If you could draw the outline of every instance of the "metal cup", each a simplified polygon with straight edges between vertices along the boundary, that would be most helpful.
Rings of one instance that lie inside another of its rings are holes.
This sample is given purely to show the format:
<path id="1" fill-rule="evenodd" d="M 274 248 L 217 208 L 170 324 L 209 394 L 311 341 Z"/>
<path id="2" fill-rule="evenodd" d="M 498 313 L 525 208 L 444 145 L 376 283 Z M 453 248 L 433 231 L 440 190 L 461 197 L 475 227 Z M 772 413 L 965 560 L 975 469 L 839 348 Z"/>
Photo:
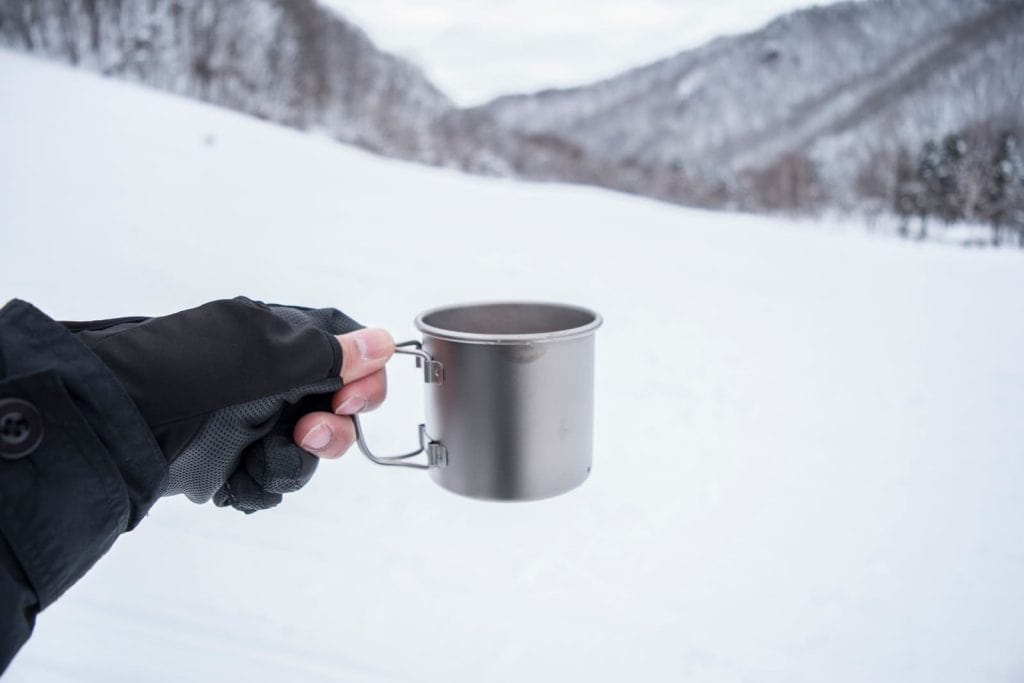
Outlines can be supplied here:
<path id="1" fill-rule="evenodd" d="M 502 302 L 450 306 L 426 311 L 414 320 L 424 339 L 397 344 L 396 353 L 415 355 L 424 372 L 426 422 L 419 427 L 420 449 L 398 456 L 375 456 L 368 447 L 357 415 L 354 420 L 359 448 L 372 462 L 425 469 L 434 481 L 446 489 L 473 498 L 496 500 L 534 500 L 560 495 L 580 485 L 590 473 L 592 458 L 594 371 L 594 334 L 603 321 L 596 312 L 576 306 L 546 303 Z M 426 462 L 413 462 L 408 459 L 425 452 Z"/>

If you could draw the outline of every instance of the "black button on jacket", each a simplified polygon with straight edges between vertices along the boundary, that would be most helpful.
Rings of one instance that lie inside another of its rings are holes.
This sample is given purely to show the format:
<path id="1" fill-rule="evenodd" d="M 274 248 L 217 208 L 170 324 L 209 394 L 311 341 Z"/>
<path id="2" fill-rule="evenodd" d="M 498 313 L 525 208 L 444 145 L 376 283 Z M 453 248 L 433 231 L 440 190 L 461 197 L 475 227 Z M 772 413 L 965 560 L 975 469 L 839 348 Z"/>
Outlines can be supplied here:
<path id="1" fill-rule="evenodd" d="M 26 302 L 14 300 L 0 310 L 0 673 L 31 634 L 35 617 L 74 583 L 108 550 L 118 536 L 137 525 L 166 486 L 167 463 L 147 424 L 111 370 L 70 331 Z"/>

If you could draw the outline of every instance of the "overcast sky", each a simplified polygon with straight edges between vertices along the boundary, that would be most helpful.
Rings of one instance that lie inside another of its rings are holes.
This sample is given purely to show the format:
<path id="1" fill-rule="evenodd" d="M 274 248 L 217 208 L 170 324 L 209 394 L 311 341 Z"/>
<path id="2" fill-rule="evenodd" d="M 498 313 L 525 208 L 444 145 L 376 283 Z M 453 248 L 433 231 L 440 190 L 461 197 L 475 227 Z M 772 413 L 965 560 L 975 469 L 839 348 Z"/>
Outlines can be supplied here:
<path id="1" fill-rule="evenodd" d="M 412 59 L 451 97 L 462 104 L 474 104 L 502 94 L 586 83 L 696 46 L 718 35 L 754 30 L 776 16 L 796 8 L 829 3 L 822 0 L 530 0 L 322 0 L 362 27 L 380 47 Z"/>

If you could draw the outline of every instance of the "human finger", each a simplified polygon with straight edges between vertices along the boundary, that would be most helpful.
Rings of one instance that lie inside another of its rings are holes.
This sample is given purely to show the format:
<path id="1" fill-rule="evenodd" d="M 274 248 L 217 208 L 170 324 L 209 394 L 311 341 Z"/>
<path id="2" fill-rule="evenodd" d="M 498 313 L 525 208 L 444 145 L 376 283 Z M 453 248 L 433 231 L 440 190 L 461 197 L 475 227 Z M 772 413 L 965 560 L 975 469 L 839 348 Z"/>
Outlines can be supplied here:
<path id="1" fill-rule="evenodd" d="M 331 459 L 338 458 L 352 446 L 356 439 L 355 428 L 351 418 L 320 411 L 306 414 L 296 422 L 293 432 L 293 440 L 301 448 L 321 458 Z"/>
<path id="2" fill-rule="evenodd" d="M 387 381 L 386 370 L 381 369 L 368 376 L 347 384 L 340 390 L 333 395 L 331 405 L 333 412 L 338 415 L 351 415 L 372 410 L 378 407 L 386 397 L 387 391 Z"/>
<path id="3" fill-rule="evenodd" d="M 341 375 L 343 382 L 348 383 L 367 376 L 383 368 L 388 360 L 394 354 L 395 344 L 393 338 L 390 333 L 385 330 L 377 328 L 369 328 L 336 336 L 342 351 L 342 370 Z"/>

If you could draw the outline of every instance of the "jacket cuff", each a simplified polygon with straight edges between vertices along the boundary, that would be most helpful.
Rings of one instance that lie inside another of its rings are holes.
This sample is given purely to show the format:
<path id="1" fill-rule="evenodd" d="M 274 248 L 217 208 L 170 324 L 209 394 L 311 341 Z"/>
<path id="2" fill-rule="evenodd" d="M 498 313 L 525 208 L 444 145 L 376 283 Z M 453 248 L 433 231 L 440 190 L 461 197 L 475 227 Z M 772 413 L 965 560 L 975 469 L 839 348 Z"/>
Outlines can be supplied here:
<path id="1" fill-rule="evenodd" d="M 166 482 L 167 464 L 144 420 L 112 372 L 68 330 L 26 302 L 15 300 L 0 310 L 0 399 L 23 409 L 6 411 L 14 416 L 6 449 L 0 456 L 0 529 L 40 599 L 40 608 L 46 607 L 90 568 L 122 532 L 135 527 L 157 499 Z"/>

